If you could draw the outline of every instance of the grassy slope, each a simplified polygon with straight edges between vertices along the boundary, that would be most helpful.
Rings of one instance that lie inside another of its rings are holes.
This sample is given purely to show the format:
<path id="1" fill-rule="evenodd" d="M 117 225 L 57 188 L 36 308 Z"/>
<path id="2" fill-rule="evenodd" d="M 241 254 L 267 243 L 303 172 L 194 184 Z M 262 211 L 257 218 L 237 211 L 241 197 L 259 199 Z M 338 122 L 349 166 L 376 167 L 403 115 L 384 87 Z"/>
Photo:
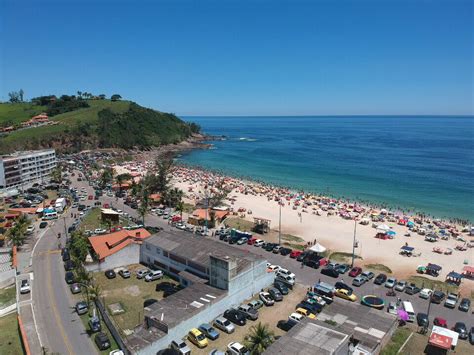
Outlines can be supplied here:
<path id="1" fill-rule="evenodd" d="M 45 111 L 47 107 L 34 105 L 30 103 L 17 103 L 13 104 L 9 103 L 2 103 L 0 106 L 0 125 L 4 122 L 11 121 L 15 124 L 23 122 L 40 113 Z"/>
<path id="2" fill-rule="evenodd" d="M 18 327 L 17 316 L 16 312 L 7 316 L 0 318 L 0 354 L 9 355 L 16 355 L 24 353 L 22 347 Z"/>
<path id="3" fill-rule="evenodd" d="M 60 125 L 51 125 L 19 130 L 11 133 L 3 137 L 0 141 L 0 151 L 4 152 L 19 149 L 25 146 L 27 142 L 33 139 L 41 141 L 43 139 L 62 132 L 68 128 L 73 126 L 79 122 L 87 123 L 91 124 L 97 121 L 98 116 L 98 112 L 105 108 L 109 108 L 114 112 L 124 112 L 129 108 L 130 102 L 126 101 L 121 101 L 113 102 L 109 100 L 88 100 L 90 107 L 77 110 L 54 116 L 51 120 L 60 122 Z M 33 105 L 24 103 L 22 104 L 0 104 L 0 122 L 8 119 L 12 117 L 18 117 L 19 122 L 29 119 L 32 115 L 26 115 L 25 112 L 33 112 L 30 110 L 25 111 L 25 108 Z M 32 106 L 40 109 L 39 112 L 43 111 L 43 107 L 39 106 Z"/>

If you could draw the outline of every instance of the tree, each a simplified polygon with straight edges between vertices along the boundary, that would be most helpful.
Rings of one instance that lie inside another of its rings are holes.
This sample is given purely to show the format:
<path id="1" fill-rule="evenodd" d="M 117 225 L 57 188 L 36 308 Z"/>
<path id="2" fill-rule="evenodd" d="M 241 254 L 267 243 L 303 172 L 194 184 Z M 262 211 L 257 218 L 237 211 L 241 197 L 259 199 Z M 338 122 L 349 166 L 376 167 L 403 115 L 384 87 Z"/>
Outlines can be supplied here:
<path id="1" fill-rule="evenodd" d="M 269 329 L 267 324 L 263 325 L 260 321 L 258 324 L 251 327 L 250 331 L 245 340 L 245 344 L 248 348 L 251 354 L 257 355 L 261 354 L 273 343 L 274 339 L 274 335 L 273 331 L 269 330 Z"/>
<path id="2" fill-rule="evenodd" d="M 6 235 L 7 239 L 11 241 L 12 244 L 18 247 L 22 246 L 23 245 L 25 240 L 26 240 L 26 231 L 31 222 L 29 220 L 25 215 L 21 215 L 16 221 L 13 227 L 11 227 L 8 231 Z"/>
<path id="3" fill-rule="evenodd" d="M 175 207 L 175 210 L 180 213 L 181 221 L 183 217 L 184 206 L 184 202 L 181 200 L 179 201 L 178 202 Z"/>
<path id="4" fill-rule="evenodd" d="M 123 173 L 116 176 L 115 180 L 119 188 L 120 194 L 122 191 L 122 184 L 127 181 L 132 179 L 132 178 L 131 174 L 127 173 Z"/>
<path id="5" fill-rule="evenodd" d="M 106 95 L 105 94 L 102 94 L 98 95 L 98 97 L 100 100 L 104 100 L 106 97 Z"/>
<path id="6" fill-rule="evenodd" d="M 82 91 L 77 91 L 77 94 L 80 99 L 82 99 L 82 95 L 83 95 Z"/>
<path id="7" fill-rule="evenodd" d="M 179 202 L 183 200 L 182 199 L 184 195 L 183 191 L 178 188 L 174 188 L 164 193 L 163 198 L 163 199 L 168 206 L 172 207 L 176 207 Z"/>
<path id="8" fill-rule="evenodd" d="M 70 247 L 71 255 L 77 258 L 80 263 L 84 262 L 89 252 L 89 242 L 87 237 L 82 231 L 78 231 L 72 233 L 70 241 Z"/>
<path id="9" fill-rule="evenodd" d="M 112 183 L 113 179 L 113 168 L 109 167 L 105 167 L 102 172 L 99 179 L 99 183 L 102 189 L 103 189 L 107 186 L 105 185 Z"/>
<path id="10" fill-rule="evenodd" d="M 140 202 L 140 205 L 138 209 L 138 213 L 142 219 L 142 223 L 144 227 L 145 224 L 145 217 L 147 213 L 149 205 L 149 194 L 146 188 L 143 185 L 142 190 L 142 194 Z"/>
<path id="11" fill-rule="evenodd" d="M 20 89 L 19 94 L 19 98 L 22 103 L 24 100 L 24 93 L 23 89 Z"/>
<path id="12" fill-rule="evenodd" d="M 111 101 L 117 101 L 121 99 L 122 98 L 121 95 L 117 94 L 113 94 L 111 97 Z"/>
<path id="13" fill-rule="evenodd" d="M 61 168 L 58 166 L 51 171 L 50 175 L 51 181 L 52 181 L 59 184 L 62 180 L 62 177 Z"/>
<path id="14" fill-rule="evenodd" d="M 8 93 L 10 103 L 16 103 L 20 102 L 20 96 L 19 92 L 18 92 L 13 91 Z"/>

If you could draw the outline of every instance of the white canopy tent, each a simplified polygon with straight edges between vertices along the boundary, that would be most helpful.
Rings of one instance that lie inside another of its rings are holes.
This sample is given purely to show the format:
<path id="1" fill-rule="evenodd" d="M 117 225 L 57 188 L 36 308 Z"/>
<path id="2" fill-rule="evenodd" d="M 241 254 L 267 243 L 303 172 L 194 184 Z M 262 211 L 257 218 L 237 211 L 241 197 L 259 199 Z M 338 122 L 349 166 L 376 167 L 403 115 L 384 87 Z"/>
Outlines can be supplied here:
<path id="1" fill-rule="evenodd" d="M 320 244 L 318 243 L 315 244 L 315 245 L 310 248 L 310 250 L 318 253 L 322 253 L 322 252 L 326 251 L 326 248 Z"/>
<path id="2" fill-rule="evenodd" d="M 385 224 L 380 224 L 382 225 L 377 226 L 377 228 L 376 228 L 378 232 L 387 232 L 391 229 L 390 228 L 389 226 Z"/>

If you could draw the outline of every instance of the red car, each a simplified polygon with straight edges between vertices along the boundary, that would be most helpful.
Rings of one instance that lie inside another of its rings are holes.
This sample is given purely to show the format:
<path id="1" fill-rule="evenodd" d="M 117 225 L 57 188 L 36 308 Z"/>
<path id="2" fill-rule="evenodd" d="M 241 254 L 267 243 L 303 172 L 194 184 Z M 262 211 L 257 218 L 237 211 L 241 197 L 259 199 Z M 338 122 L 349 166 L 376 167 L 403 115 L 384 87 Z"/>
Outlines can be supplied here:
<path id="1" fill-rule="evenodd" d="M 253 237 L 252 237 L 248 239 L 247 243 L 248 245 L 252 245 L 256 242 L 257 238 Z"/>
<path id="2" fill-rule="evenodd" d="M 362 273 L 362 269 L 359 267 L 353 267 L 349 273 L 350 278 L 351 277 L 355 277 Z"/>
<path id="3" fill-rule="evenodd" d="M 302 251 L 298 250 L 293 250 L 290 254 L 290 258 L 294 258 L 295 259 L 299 256 L 301 255 Z"/>
<path id="4" fill-rule="evenodd" d="M 93 200 L 93 196 L 91 195 L 89 195 L 88 198 L 88 200 Z"/>
<path id="5" fill-rule="evenodd" d="M 328 264 L 329 262 L 329 260 L 327 258 L 323 258 L 319 260 L 319 264 L 320 266 L 324 266 Z"/>
<path id="6" fill-rule="evenodd" d="M 434 325 L 446 328 L 448 328 L 447 321 L 445 319 L 438 317 L 437 316 L 434 320 Z"/>
<path id="7" fill-rule="evenodd" d="M 110 208 L 110 205 L 107 203 L 106 203 L 102 206 L 105 208 Z"/>

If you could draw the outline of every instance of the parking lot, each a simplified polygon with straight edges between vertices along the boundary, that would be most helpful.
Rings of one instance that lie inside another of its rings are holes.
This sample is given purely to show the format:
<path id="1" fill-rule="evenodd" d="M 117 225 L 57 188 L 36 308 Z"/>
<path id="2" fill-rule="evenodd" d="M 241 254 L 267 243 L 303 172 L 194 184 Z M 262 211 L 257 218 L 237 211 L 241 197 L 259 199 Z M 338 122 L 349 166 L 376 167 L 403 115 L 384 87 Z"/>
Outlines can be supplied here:
<path id="1" fill-rule="evenodd" d="M 235 330 L 232 334 L 228 334 L 219 330 L 220 336 L 216 341 L 208 340 L 209 344 L 206 348 L 200 349 L 185 338 L 186 342 L 191 349 L 192 354 L 208 354 L 213 349 L 218 349 L 225 352 L 227 345 L 231 342 L 238 342 L 243 344 L 245 336 L 249 333 L 251 327 L 259 322 L 263 324 L 268 324 L 270 330 L 272 330 L 276 336 L 286 333 L 277 327 L 278 320 L 286 320 L 290 314 L 295 311 L 295 307 L 305 296 L 307 289 L 299 285 L 287 295 L 284 297 L 283 301 L 277 302 L 272 306 L 268 307 L 264 306 L 259 309 L 259 316 L 257 321 L 247 320 L 246 326 L 241 326 L 235 325 Z M 242 303 L 248 303 L 251 300 L 248 300 Z M 252 299 L 258 299 L 258 294 L 257 296 Z M 200 324 L 196 324 L 197 328 Z"/>

